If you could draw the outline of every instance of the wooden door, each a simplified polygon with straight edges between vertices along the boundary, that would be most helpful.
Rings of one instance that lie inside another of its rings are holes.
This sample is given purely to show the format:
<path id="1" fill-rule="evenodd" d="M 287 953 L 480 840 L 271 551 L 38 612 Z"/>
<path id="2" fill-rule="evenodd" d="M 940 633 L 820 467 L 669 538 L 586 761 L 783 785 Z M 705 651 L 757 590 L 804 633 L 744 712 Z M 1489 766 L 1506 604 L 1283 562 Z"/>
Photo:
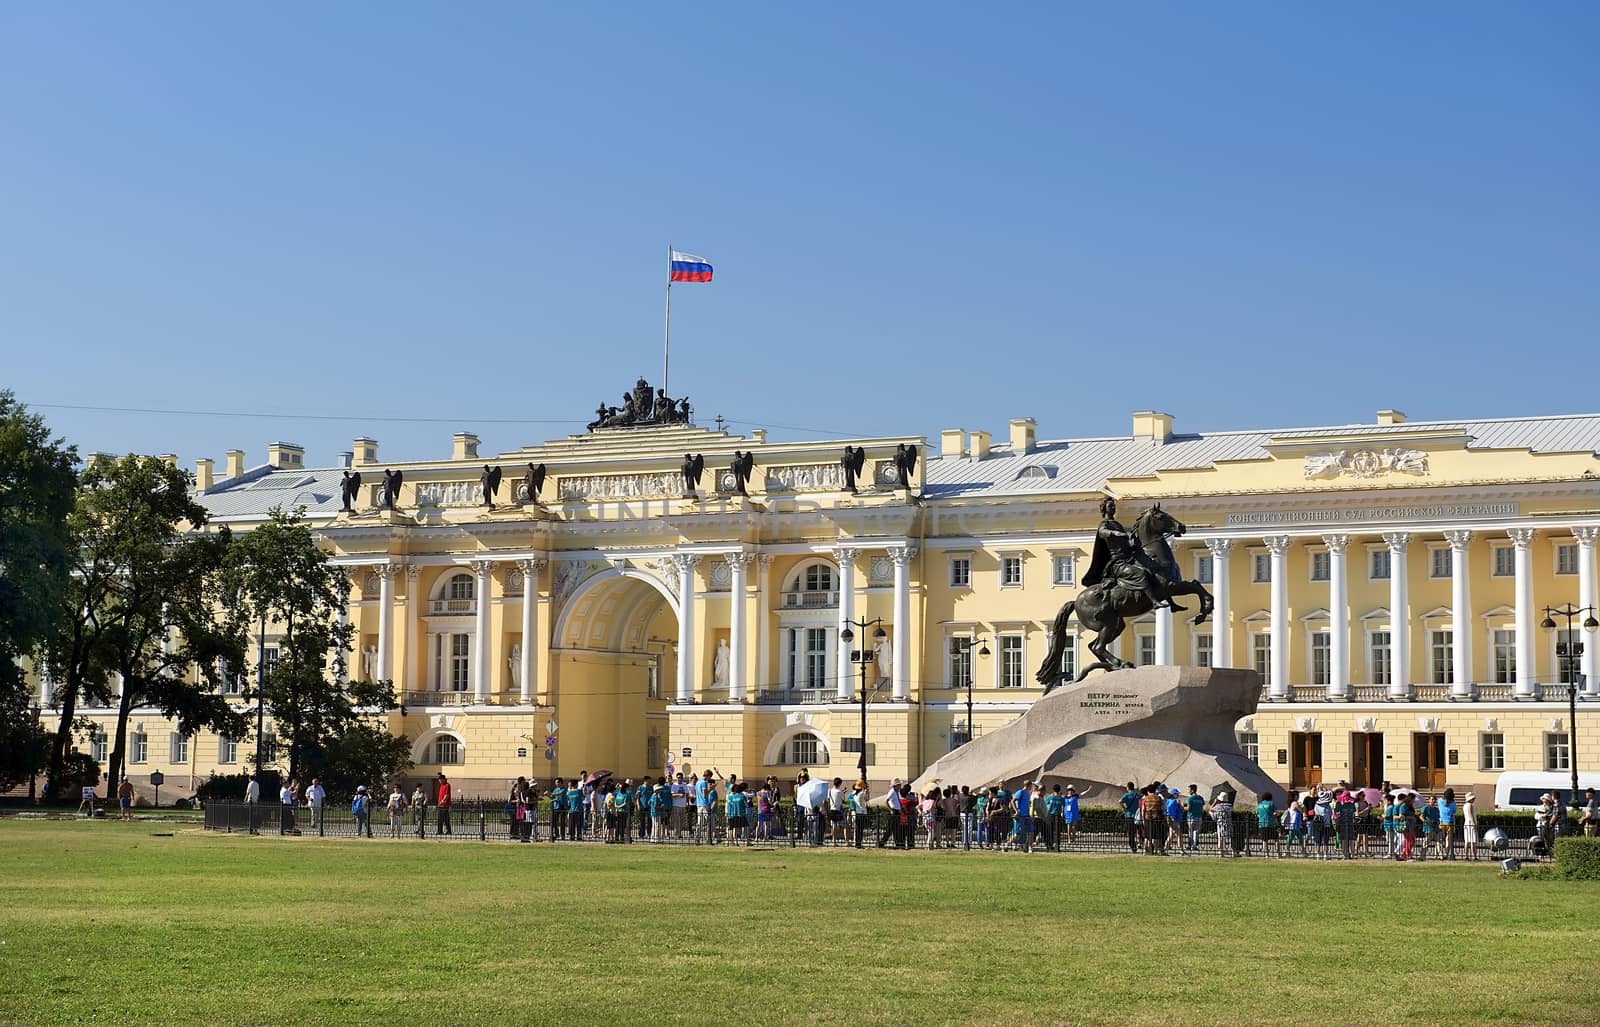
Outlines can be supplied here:
<path id="1" fill-rule="evenodd" d="M 1384 777 L 1384 747 L 1382 734 L 1357 732 L 1351 734 L 1351 782 L 1354 786 L 1366 788 L 1381 788 Z"/>
<path id="2" fill-rule="evenodd" d="M 1436 791 L 1444 788 L 1446 775 L 1445 733 L 1435 733 L 1413 732 L 1413 787 L 1421 790 Z"/>
<path id="3" fill-rule="evenodd" d="M 1303 733 L 1297 732 L 1291 734 L 1291 785 L 1297 789 L 1306 788 L 1320 784 L 1322 780 L 1322 737 L 1320 732 Z"/>

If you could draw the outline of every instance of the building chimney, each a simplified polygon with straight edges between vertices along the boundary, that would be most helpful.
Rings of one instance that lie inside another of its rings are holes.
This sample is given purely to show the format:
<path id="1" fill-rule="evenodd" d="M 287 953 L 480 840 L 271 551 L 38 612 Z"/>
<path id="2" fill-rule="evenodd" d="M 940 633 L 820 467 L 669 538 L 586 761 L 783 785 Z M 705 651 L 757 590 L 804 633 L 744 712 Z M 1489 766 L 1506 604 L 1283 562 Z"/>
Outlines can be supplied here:
<path id="1" fill-rule="evenodd" d="M 1406 416 L 1404 412 L 1392 409 L 1382 409 L 1377 412 L 1377 424 L 1385 426 L 1399 425 L 1406 421 Z"/>
<path id="2" fill-rule="evenodd" d="M 339 454 L 339 467 L 342 469 L 348 469 L 352 467 L 354 453 L 351 451 L 344 451 Z"/>
<path id="3" fill-rule="evenodd" d="M 1010 443 L 1013 453 L 1018 455 L 1032 452 L 1036 447 L 1036 421 L 1032 418 L 1019 418 L 1009 421 L 1010 433 Z"/>
<path id="4" fill-rule="evenodd" d="M 245 452 L 241 450 L 228 450 L 225 454 L 225 467 L 227 479 L 235 479 L 241 476 L 244 472 Z"/>
<path id="5" fill-rule="evenodd" d="M 970 455 L 976 459 L 983 459 L 989 456 L 991 436 L 989 432 L 983 431 L 972 431 L 969 437 Z"/>
<path id="6" fill-rule="evenodd" d="M 940 434 L 940 450 L 942 457 L 962 456 L 966 453 L 964 447 L 965 435 L 965 430 L 957 428 L 942 430 Z"/>
<path id="7" fill-rule="evenodd" d="M 214 461 L 209 458 L 200 458 L 196 462 L 195 489 L 201 493 L 208 492 L 214 485 Z"/>
<path id="8" fill-rule="evenodd" d="M 1172 436 L 1173 417 L 1169 414 L 1151 411 L 1134 412 L 1133 419 L 1133 437 L 1138 438 L 1151 438 L 1157 446 L 1163 444 Z"/>
<path id="9" fill-rule="evenodd" d="M 268 464 L 274 468 L 281 469 L 292 469 L 304 467 L 304 448 L 298 444 L 283 442 L 275 442 L 268 445 Z"/>
<path id="10" fill-rule="evenodd" d="M 176 468 L 178 463 L 178 458 L 176 454 L 169 453 L 161 454 L 158 458 L 169 467 Z"/>
<path id="11" fill-rule="evenodd" d="M 378 460 L 378 442 L 370 437 L 360 436 L 353 439 L 354 465 L 376 464 Z"/>
<path id="12" fill-rule="evenodd" d="M 453 447 L 452 460 L 469 460 L 478 458 L 479 437 L 469 432 L 457 432 L 453 438 Z"/>

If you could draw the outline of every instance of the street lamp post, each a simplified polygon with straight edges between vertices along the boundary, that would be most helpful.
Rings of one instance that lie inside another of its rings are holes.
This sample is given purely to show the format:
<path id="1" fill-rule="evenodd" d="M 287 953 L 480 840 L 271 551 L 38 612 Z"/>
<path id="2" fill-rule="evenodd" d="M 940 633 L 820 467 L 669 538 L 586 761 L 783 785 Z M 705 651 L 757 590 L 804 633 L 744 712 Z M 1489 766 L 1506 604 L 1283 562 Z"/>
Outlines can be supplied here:
<path id="1" fill-rule="evenodd" d="M 987 644 L 987 637 L 979 636 L 969 639 L 967 647 L 968 655 L 966 662 L 966 741 L 970 742 L 975 738 L 974 719 L 974 682 L 972 671 L 971 653 L 973 644 L 979 645 L 978 656 L 987 659 L 991 654 Z"/>
<path id="2" fill-rule="evenodd" d="M 865 653 L 871 650 L 854 651 L 852 658 L 860 664 L 860 683 L 859 694 L 861 710 L 860 715 L 860 739 L 861 749 L 859 763 L 859 778 L 864 784 L 867 780 L 867 718 L 868 694 L 866 684 L 866 666 Z M 857 636 L 851 627 L 859 627 L 864 637 L 867 628 L 875 627 L 872 637 L 875 643 L 888 637 L 882 627 L 882 618 L 847 621 L 840 633 L 840 640 L 849 647 Z"/>
<path id="3" fill-rule="evenodd" d="M 1584 652 L 1584 645 L 1573 630 L 1573 621 L 1582 616 L 1582 629 L 1592 634 L 1600 625 L 1595 616 L 1596 608 L 1592 606 L 1577 607 L 1569 603 L 1559 607 L 1546 607 L 1541 627 L 1547 631 L 1556 631 L 1556 616 L 1565 620 L 1565 637 L 1557 640 L 1556 653 L 1562 664 L 1568 684 L 1569 716 L 1567 725 L 1569 766 L 1571 773 L 1571 804 L 1576 805 L 1579 800 L 1579 781 L 1576 745 L 1576 697 L 1580 686 L 1579 661 Z"/>

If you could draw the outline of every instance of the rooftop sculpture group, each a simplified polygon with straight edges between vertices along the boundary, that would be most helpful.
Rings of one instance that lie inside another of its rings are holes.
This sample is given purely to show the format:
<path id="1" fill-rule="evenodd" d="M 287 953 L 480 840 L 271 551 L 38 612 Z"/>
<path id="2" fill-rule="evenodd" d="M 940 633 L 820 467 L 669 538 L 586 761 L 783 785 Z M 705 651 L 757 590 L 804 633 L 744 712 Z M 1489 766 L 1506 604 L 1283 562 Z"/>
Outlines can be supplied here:
<path id="1" fill-rule="evenodd" d="M 669 398 L 664 392 L 659 393 L 640 376 L 631 392 L 623 392 L 622 406 L 611 406 L 601 402 L 596 409 L 596 419 L 588 423 L 587 430 L 592 432 L 599 428 L 636 427 L 654 427 L 675 424 L 688 424 L 691 420 L 692 408 L 687 397 L 676 399 Z"/>

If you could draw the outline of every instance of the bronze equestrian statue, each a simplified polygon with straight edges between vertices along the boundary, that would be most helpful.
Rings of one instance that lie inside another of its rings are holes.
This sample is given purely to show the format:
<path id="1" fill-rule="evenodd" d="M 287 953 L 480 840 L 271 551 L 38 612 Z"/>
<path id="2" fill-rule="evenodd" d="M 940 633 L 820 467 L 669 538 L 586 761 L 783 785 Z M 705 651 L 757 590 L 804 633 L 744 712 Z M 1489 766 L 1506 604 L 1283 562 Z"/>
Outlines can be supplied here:
<path id="1" fill-rule="evenodd" d="M 1075 679 L 1081 681 L 1090 671 L 1124 669 L 1135 665 L 1112 654 L 1108 647 L 1125 629 L 1127 620 L 1163 607 L 1178 611 L 1186 609 L 1172 602 L 1173 595 L 1198 595 L 1201 607 L 1191 623 L 1202 624 L 1213 611 L 1214 601 L 1208 590 L 1197 580 L 1183 580 L 1167 538 L 1184 535 L 1186 527 L 1155 504 L 1135 521 L 1131 532 L 1116 519 L 1116 501 L 1108 496 L 1101 504 L 1102 521 L 1097 531 L 1091 563 L 1081 580 L 1085 590 L 1062 606 L 1052 625 L 1050 649 L 1035 676 L 1045 687 L 1045 695 L 1063 682 L 1062 657 L 1066 642 L 1065 628 L 1075 613 L 1084 627 L 1097 633 L 1087 647 L 1099 660 L 1082 668 Z"/>

